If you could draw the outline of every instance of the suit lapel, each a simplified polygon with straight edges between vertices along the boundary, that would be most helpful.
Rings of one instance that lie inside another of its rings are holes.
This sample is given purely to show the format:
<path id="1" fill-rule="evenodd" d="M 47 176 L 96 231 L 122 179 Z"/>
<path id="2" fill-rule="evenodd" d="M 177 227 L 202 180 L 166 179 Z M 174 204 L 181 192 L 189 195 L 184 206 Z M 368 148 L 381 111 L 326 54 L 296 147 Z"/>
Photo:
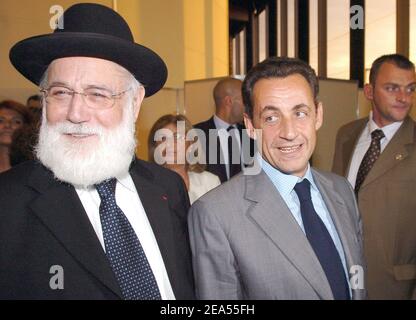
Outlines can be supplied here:
<path id="1" fill-rule="evenodd" d="M 408 116 L 402 125 L 392 139 L 388 144 L 385 149 L 375 163 L 373 167 L 368 174 L 361 187 L 361 190 L 365 188 L 365 186 L 371 183 L 400 163 L 400 162 L 408 157 L 409 153 L 409 148 L 413 148 L 415 131 L 415 126 L 412 120 Z"/>
<path id="2" fill-rule="evenodd" d="M 359 138 L 367 123 L 367 119 L 362 119 L 362 120 L 357 126 L 356 130 L 352 130 L 350 134 L 347 138 L 345 142 L 343 144 L 343 160 L 342 158 L 343 164 L 343 176 L 347 177 L 351 163 L 353 152 L 358 142 Z"/>
<path id="3" fill-rule="evenodd" d="M 333 299 L 332 293 L 324 272 L 305 235 L 293 217 L 286 204 L 269 179 L 263 170 L 259 175 L 246 175 L 246 190 L 245 195 L 246 199 L 257 203 L 250 208 L 249 214 L 262 231 L 266 234 L 310 284 L 322 299 Z M 271 190 L 267 193 L 263 190 Z"/>
<path id="4" fill-rule="evenodd" d="M 31 209 L 69 253 L 86 269 L 94 276 L 117 295 L 122 298 L 121 292 L 110 265 L 107 259 L 100 243 L 74 188 L 67 184 L 55 180 L 51 172 L 40 165 L 38 165 L 29 179 L 28 186 L 36 190 L 40 194 L 30 205 Z"/>
<path id="5" fill-rule="evenodd" d="M 346 259 L 347 269 L 348 272 L 355 263 L 353 259 L 354 255 L 351 249 L 357 247 L 357 240 L 355 236 L 355 229 L 350 218 L 350 214 L 344 201 L 340 195 L 334 192 L 333 182 L 312 169 L 315 182 L 321 194 L 335 227 L 342 244 Z"/>

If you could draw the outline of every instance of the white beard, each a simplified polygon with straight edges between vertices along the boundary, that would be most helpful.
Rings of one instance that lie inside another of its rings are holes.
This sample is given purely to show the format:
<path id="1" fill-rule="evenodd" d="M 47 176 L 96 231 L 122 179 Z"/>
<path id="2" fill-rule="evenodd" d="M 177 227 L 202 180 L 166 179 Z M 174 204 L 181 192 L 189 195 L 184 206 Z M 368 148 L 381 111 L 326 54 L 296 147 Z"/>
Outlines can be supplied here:
<path id="1" fill-rule="evenodd" d="M 36 154 L 41 163 L 51 170 L 57 179 L 71 184 L 77 187 L 87 187 L 111 178 L 119 177 L 128 173 L 129 167 L 134 157 L 136 144 L 135 133 L 135 122 L 132 103 L 129 103 L 124 109 L 122 122 L 116 128 L 109 130 L 100 126 L 96 127 L 92 127 L 85 124 L 74 124 L 66 121 L 51 125 L 47 123 L 45 111 L 43 113 L 42 122 L 39 135 L 39 140 L 36 150 Z M 70 134 L 96 134 L 98 137 L 98 142 L 92 143 L 86 139 L 87 142 L 81 141 L 72 141 L 63 135 Z"/>

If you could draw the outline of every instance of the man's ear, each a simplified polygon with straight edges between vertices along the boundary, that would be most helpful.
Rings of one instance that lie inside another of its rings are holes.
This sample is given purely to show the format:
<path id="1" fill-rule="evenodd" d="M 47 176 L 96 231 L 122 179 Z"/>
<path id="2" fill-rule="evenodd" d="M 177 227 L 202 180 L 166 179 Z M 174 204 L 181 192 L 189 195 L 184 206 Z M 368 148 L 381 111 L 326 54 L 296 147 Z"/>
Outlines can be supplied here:
<path id="1" fill-rule="evenodd" d="M 223 98 L 224 100 L 224 104 L 228 106 L 231 106 L 233 101 L 232 102 L 232 97 L 228 95 L 227 95 Z"/>
<path id="2" fill-rule="evenodd" d="M 323 123 L 323 106 L 322 102 L 318 102 L 318 104 L 316 106 L 316 117 L 315 130 L 319 130 Z"/>
<path id="3" fill-rule="evenodd" d="M 137 91 L 133 99 L 134 108 L 134 112 L 135 120 L 137 120 L 141 106 L 143 100 L 145 95 L 145 88 L 142 86 L 140 86 L 137 90 Z"/>
<path id="4" fill-rule="evenodd" d="M 248 131 L 248 133 L 249 137 L 255 140 L 256 140 L 256 135 L 254 125 L 251 118 L 249 117 L 247 113 L 245 113 L 243 114 L 244 122 L 245 126 Z"/>
<path id="5" fill-rule="evenodd" d="M 364 94 L 367 99 L 371 101 L 373 101 L 374 93 L 373 94 L 374 89 L 372 85 L 370 84 L 365 84 L 364 89 Z"/>

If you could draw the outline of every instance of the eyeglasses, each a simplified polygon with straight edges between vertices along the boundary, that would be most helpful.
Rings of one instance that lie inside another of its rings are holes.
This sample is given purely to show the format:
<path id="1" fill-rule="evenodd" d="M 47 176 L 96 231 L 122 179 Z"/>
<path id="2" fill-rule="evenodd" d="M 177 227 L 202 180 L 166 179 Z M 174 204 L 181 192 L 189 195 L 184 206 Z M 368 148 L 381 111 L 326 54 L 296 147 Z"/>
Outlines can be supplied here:
<path id="1" fill-rule="evenodd" d="M 100 88 L 90 88 L 86 89 L 82 92 L 76 92 L 75 90 L 62 86 L 52 86 L 48 88 L 43 88 L 39 91 L 44 95 L 44 97 L 47 103 L 54 103 L 63 107 L 67 107 L 71 102 L 75 94 L 83 95 L 85 104 L 92 109 L 108 109 L 113 107 L 115 103 L 115 99 L 119 98 L 125 93 L 131 89 L 131 88 L 115 94 L 106 89 Z"/>

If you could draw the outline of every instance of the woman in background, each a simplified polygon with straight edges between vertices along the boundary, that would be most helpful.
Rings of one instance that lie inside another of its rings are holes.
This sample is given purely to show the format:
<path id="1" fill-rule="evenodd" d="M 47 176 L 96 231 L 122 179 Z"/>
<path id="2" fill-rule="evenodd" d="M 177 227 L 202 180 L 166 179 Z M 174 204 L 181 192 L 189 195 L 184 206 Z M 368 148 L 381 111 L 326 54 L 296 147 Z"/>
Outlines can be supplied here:
<path id="1" fill-rule="evenodd" d="M 183 115 L 164 115 L 156 121 L 151 129 L 148 140 L 149 160 L 152 162 L 161 163 L 155 159 L 162 159 L 167 160 L 162 165 L 167 168 L 176 172 L 183 178 L 187 189 L 191 204 L 204 194 L 214 188 L 221 184 L 217 176 L 209 172 L 205 171 L 205 165 L 200 163 L 190 164 L 186 155 L 191 151 L 190 145 L 197 142 L 186 141 L 186 137 L 189 131 L 193 129 L 192 125 L 188 119 Z M 157 132 L 161 129 L 171 130 L 168 135 L 161 133 L 162 139 L 157 139 Z M 185 132 L 180 132 L 177 127 L 184 124 Z M 184 146 L 185 154 L 181 154 L 181 149 L 177 146 Z M 165 148 L 157 148 L 163 143 Z"/>
<path id="2" fill-rule="evenodd" d="M 9 170 L 14 165 L 21 161 L 23 159 L 11 159 L 11 147 L 14 140 L 14 136 L 18 134 L 19 130 L 24 130 L 25 127 L 30 127 L 31 123 L 31 115 L 25 106 L 17 102 L 9 100 L 0 102 L 0 173 Z"/>

